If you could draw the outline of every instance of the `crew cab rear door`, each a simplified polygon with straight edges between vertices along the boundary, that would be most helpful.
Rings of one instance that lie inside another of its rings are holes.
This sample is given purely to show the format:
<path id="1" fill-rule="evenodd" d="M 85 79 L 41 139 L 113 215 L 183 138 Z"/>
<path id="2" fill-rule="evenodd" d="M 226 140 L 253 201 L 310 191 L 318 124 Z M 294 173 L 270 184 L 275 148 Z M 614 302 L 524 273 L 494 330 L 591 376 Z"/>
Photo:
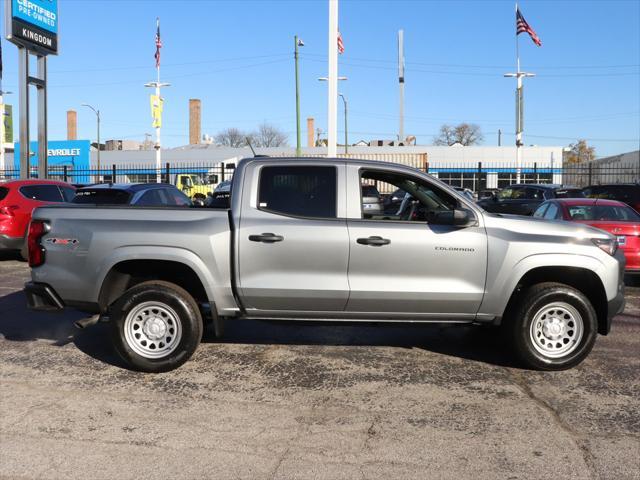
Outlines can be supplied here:
<path id="1" fill-rule="evenodd" d="M 484 294 L 487 262 L 487 236 L 479 213 L 471 211 L 476 220 L 470 226 L 440 225 L 432 223 L 427 218 L 441 212 L 449 212 L 465 205 L 436 183 L 419 176 L 385 167 L 364 167 L 348 165 L 348 226 L 351 244 L 349 270 L 350 297 L 346 311 L 394 318 L 429 319 L 473 319 L 480 306 Z M 416 195 L 406 197 L 398 211 L 387 211 L 380 215 L 370 215 L 361 208 L 361 185 L 376 183 L 381 192 L 392 192 L 398 188 Z"/>
<path id="2" fill-rule="evenodd" d="M 312 311 L 344 311 L 349 294 L 347 275 L 349 244 L 345 213 L 345 163 L 330 164 L 296 160 L 270 163 L 262 161 L 248 164 L 243 179 L 241 215 L 237 232 L 238 258 L 238 285 L 243 304 L 249 315 L 293 315 L 297 312 Z"/>

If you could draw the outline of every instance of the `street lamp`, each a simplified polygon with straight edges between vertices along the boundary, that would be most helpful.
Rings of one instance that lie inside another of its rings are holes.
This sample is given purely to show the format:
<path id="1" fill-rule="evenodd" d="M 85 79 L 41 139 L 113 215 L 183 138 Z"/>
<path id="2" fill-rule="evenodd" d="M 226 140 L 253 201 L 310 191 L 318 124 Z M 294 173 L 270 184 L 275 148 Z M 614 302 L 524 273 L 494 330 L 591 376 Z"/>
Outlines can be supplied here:
<path id="1" fill-rule="evenodd" d="M 341 97 L 344 103 L 344 123 L 345 133 L 345 155 L 348 155 L 348 122 L 347 124 L 348 116 L 348 104 L 346 98 L 343 94 L 339 93 L 339 97 Z"/>
<path id="2" fill-rule="evenodd" d="M 300 107 L 299 84 L 299 55 L 298 48 L 304 46 L 304 42 L 296 36 L 294 36 L 294 40 L 295 76 L 296 102 L 296 135 L 297 133 L 296 142 L 296 157 L 302 157 L 301 146 L 301 138 L 300 115 Z"/>
<path id="3" fill-rule="evenodd" d="M 339 81 L 344 81 L 348 80 L 348 78 L 344 76 L 337 77 Z M 328 81 L 328 77 L 320 77 L 319 76 L 318 81 Z"/>
<path id="4" fill-rule="evenodd" d="M 84 104 L 80 105 L 90 109 L 96 114 L 97 120 L 97 179 L 97 183 L 101 182 L 100 181 L 100 171 L 101 167 L 100 156 L 101 149 L 100 140 L 100 124 L 101 120 L 100 111 L 92 106 L 88 104 Z"/>

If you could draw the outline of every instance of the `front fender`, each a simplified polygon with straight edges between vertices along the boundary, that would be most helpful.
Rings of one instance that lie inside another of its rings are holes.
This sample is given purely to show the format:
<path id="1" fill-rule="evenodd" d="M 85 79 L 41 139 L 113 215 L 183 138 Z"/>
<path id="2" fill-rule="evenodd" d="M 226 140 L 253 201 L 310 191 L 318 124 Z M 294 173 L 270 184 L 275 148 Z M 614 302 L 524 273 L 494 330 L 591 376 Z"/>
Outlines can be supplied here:
<path id="1" fill-rule="evenodd" d="M 597 258 L 582 254 L 567 254 L 541 253 L 524 257 L 513 266 L 503 263 L 500 269 L 493 278 L 487 278 L 487 292 L 480 307 L 478 314 L 501 317 L 513 293 L 521 279 L 529 272 L 537 268 L 546 267 L 567 268 L 577 268 L 592 271 L 598 276 L 605 287 L 608 299 L 616 296 L 616 286 L 612 288 L 611 292 L 607 290 L 607 266 Z M 561 282 L 562 278 L 553 280 Z"/>

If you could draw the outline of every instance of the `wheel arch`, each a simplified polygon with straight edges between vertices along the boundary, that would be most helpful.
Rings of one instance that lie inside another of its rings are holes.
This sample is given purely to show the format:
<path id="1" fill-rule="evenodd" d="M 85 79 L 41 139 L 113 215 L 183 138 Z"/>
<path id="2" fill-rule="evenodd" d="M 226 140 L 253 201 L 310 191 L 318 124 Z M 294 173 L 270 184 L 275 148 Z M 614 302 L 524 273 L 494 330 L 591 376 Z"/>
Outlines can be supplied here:
<path id="1" fill-rule="evenodd" d="M 100 270 L 99 280 L 96 284 L 95 297 L 102 312 L 117 298 L 126 290 L 139 283 L 150 280 L 159 280 L 171 282 L 185 289 L 199 302 L 208 302 L 213 303 L 215 299 L 214 287 L 215 283 L 203 261 L 192 252 L 183 249 L 171 248 L 154 249 L 153 247 L 128 247 L 115 250 L 111 256 L 105 260 Z"/>
<path id="2" fill-rule="evenodd" d="M 528 271 L 517 281 L 504 310 L 502 317 L 506 316 L 514 307 L 523 293 L 530 287 L 537 284 L 548 282 L 554 282 L 564 284 L 574 288 L 581 292 L 590 300 L 597 315 L 598 325 L 598 333 L 605 335 L 608 333 L 608 305 L 605 287 L 597 273 L 587 268 L 572 266 L 539 266 Z"/>

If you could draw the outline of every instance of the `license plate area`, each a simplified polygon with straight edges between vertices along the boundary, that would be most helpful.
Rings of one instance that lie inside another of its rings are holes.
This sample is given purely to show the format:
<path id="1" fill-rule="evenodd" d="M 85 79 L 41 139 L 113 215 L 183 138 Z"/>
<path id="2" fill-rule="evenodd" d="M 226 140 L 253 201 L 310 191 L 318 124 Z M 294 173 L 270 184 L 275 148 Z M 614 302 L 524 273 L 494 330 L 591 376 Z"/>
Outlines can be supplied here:
<path id="1" fill-rule="evenodd" d="M 622 235 L 623 236 L 617 236 L 617 241 L 619 246 L 625 246 L 626 244 L 626 236 Z"/>

